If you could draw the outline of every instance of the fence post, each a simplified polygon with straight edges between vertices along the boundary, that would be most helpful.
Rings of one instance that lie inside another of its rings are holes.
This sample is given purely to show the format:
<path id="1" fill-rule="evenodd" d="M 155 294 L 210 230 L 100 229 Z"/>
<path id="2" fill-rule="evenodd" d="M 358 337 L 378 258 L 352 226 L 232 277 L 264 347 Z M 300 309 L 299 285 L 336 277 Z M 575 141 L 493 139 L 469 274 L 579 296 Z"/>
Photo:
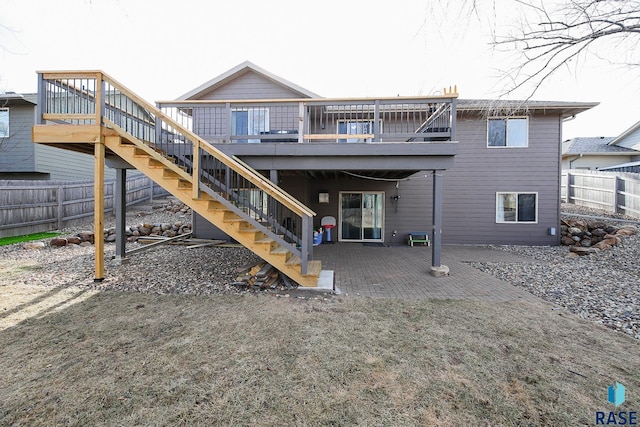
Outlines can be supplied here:
<path id="1" fill-rule="evenodd" d="M 64 198 L 63 196 L 64 188 L 62 185 L 58 186 L 58 214 L 57 212 L 58 220 L 58 230 L 61 230 L 63 228 L 64 210 Z"/>
<path id="2" fill-rule="evenodd" d="M 614 181 L 614 208 L 613 213 L 622 213 L 620 207 L 622 206 L 626 206 L 626 200 L 624 200 L 625 196 L 623 186 L 621 185 L 624 181 L 616 174 Z"/>
<path id="3" fill-rule="evenodd" d="M 567 203 L 573 203 L 572 200 L 572 194 L 574 182 L 574 177 L 570 170 L 567 173 L 567 182 L 566 197 Z"/>

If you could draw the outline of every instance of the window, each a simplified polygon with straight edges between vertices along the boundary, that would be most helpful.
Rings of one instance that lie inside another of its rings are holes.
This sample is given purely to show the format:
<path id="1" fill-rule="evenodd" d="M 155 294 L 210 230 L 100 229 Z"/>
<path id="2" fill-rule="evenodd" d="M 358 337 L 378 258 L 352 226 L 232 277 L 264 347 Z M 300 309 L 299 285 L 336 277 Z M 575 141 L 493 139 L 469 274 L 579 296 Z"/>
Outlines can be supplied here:
<path id="1" fill-rule="evenodd" d="M 8 138 L 9 136 L 9 109 L 7 108 L 0 108 L 0 138 Z"/>
<path id="2" fill-rule="evenodd" d="M 338 121 L 338 134 L 357 135 L 369 134 L 373 134 L 373 121 L 363 120 L 347 120 L 343 121 Z M 339 142 L 343 143 L 345 142 L 350 143 L 367 142 L 371 142 L 373 138 L 349 138 L 347 139 L 339 139 L 338 143 Z"/>
<path id="3" fill-rule="evenodd" d="M 232 111 L 232 130 L 231 128 L 232 135 L 239 135 L 258 136 L 258 138 L 242 139 L 235 140 L 235 142 L 246 143 L 260 143 L 261 141 L 258 135 L 269 133 L 269 110 L 265 108 L 248 108 L 248 109 Z"/>
<path id="4" fill-rule="evenodd" d="M 525 116 L 518 118 L 488 118 L 488 147 L 528 147 L 528 120 Z"/>
<path id="5" fill-rule="evenodd" d="M 537 223 L 537 193 L 496 193 L 496 223 Z"/>

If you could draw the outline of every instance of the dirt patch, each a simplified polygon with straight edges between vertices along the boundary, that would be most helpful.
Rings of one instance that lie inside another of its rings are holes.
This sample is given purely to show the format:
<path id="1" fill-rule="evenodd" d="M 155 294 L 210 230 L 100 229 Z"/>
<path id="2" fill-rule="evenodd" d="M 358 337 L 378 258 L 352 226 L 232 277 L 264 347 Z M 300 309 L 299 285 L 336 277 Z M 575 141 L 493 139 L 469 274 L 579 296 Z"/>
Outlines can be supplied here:
<path id="1" fill-rule="evenodd" d="M 60 310 L 87 298 L 95 293 L 95 291 L 87 291 L 74 286 L 57 286 L 47 287 L 25 283 L 20 280 L 24 275 L 42 270 L 42 266 L 37 263 L 29 261 L 3 260 L 3 264 L 0 268 L 0 330 L 11 327 L 29 318 L 36 317 L 41 317 L 51 311 Z"/>

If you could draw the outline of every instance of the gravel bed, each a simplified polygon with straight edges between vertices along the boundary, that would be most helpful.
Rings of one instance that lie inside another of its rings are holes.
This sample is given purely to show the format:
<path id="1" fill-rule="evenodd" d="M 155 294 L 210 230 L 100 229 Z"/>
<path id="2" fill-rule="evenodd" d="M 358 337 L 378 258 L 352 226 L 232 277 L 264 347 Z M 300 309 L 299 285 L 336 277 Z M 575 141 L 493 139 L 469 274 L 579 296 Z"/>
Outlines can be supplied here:
<path id="1" fill-rule="evenodd" d="M 568 247 L 493 246 L 492 249 L 505 251 L 520 255 L 535 262 L 517 263 L 503 263 L 485 262 L 471 263 L 474 267 L 520 287 L 537 296 L 569 311 L 640 339 L 640 271 L 637 264 L 640 259 L 640 234 L 623 239 L 621 244 L 611 250 L 601 251 L 595 254 L 575 258 L 567 256 Z M 604 222 L 616 226 L 630 226 L 629 222 L 619 223 L 615 219 L 638 220 L 633 218 L 608 213 L 604 211 L 571 205 L 563 205 L 562 211 L 566 213 L 562 218 L 570 218 L 573 214 L 597 216 L 607 218 Z"/>
<path id="2" fill-rule="evenodd" d="M 0 262 L 5 265 L 14 264 L 23 271 L 17 284 L 48 286 L 78 286 L 90 289 L 107 290 L 135 291 L 162 294 L 176 293 L 206 295 L 225 292 L 238 293 L 239 289 L 231 285 L 242 272 L 261 260 L 243 247 L 204 247 L 188 249 L 184 246 L 172 245 L 162 245 L 139 252 L 121 264 L 111 260 L 115 253 L 115 243 L 105 243 L 105 280 L 94 284 L 94 246 L 69 245 L 64 247 L 52 247 L 47 244 L 52 239 L 44 239 L 45 247 L 41 249 L 24 250 L 22 243 L 0 247 Z M 142 223 L 160 224 L 178 221 L 190 222 L 190 216 L 161 210 L 162 200 L 154 203 L 155 210 L 150 207 L 144 209 L 133 207 L 127 218 L 127 226 Z M 92 224 L 61 230 L 66 235 L 73 235 L 82 231 L 92 230 Z M 114 218 L 106 218 L 105 229 L 115 226 Z M 142 245 L 135 243 L 127 243 L 127 251 Z"/>

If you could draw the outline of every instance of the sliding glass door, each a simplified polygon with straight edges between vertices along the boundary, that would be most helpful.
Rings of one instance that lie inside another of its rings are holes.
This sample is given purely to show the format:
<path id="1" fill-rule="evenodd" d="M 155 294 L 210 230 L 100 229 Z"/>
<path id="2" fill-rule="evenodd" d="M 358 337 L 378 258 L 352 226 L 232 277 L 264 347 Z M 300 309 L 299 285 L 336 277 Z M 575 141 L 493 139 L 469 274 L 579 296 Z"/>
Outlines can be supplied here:
<path id="1" fill-rule="evenodd" d="M 340 202 L 339 241 L 383 241 L 384 207 L 384 192 L 340 192 Z"/>

